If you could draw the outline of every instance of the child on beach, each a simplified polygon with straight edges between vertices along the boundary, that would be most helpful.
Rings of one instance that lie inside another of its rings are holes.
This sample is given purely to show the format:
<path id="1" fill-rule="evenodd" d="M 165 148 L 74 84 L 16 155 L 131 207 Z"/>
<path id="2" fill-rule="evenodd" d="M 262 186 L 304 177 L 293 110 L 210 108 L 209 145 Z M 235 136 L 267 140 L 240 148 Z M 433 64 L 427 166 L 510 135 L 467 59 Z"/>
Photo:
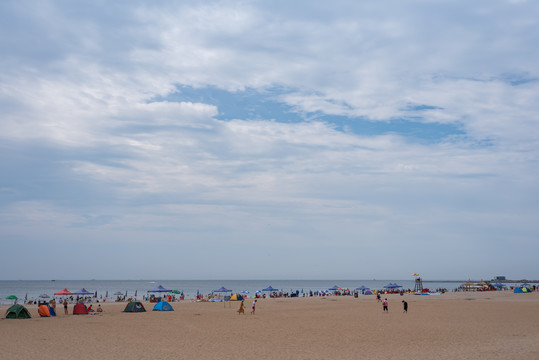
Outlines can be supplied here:
<path id="1" fill-rule="evenodd" d="M 382 303 L 383 307 L 383 311 L 386 312 L 388 312 L 388 302 L 386 297 Z"/>
<path id="2" fill-rule="evenodd" d="M 252 304 L 252 309 L 251 314 L 254 315 L 255 313 L 256 302 L 257 300 L 255 299 Z"/>

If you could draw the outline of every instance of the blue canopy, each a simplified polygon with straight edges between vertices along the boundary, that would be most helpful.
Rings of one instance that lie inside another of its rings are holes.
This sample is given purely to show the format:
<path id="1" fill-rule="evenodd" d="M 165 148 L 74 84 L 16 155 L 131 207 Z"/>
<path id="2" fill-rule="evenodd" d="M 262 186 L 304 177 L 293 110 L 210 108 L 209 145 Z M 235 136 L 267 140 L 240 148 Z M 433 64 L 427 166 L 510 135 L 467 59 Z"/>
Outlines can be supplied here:
<path id="1" fill-rule="evenodd" d="M 328 289 L 331 290 L 339 290 L 337 289 L 341 288 L 336 285 L 335 285 L 331 288 Z"/>
<path id="2" fill-rule="evenodd" d="M 163 286 L 159 285 L 159 286 L 153 289 L 146 291 L 149 292 L 171 292 L 171 290 L 165 289 Z"/>
<path id="3" fill-rule="evenodd" d="M 494 283 L 496 284 L 492 284 L 492 286 L 500 287 L 504 287 L 505 285 L 501 283 Z"/>
<path id="4" fill-rule="evenodd" d="M 278 291 L 278 289 L 273 288 L 271 285 L 270 286 L 264 289 L 261 290 L 263 291 Z"/>
<path id="5" fill-rule="evenodd" d="M 397 283 L 393 283 L 393 287 L 396 288 L 403 287 L 397 284 Z"/>
<path id="6" fill-rule="evenodd" d="M 213 291 L 215 292 L 231 292 L 233 291 L 225 288 L 226 287 L 222 287 L 216 290 Z"/>
<path id="7" fill-rule="evenodd" d="M 81 289 L 81 290 L 74 292 L 74 294 L 81 295 L 86 295 L 93 294 L 93 292 L 90 292 L 88 291 L 84 288 Z"/>
<path id="8" fill-rule="evenodd" d="M 368 290 L 369 288 L 364 286 L 364 285 L 359 286 L 361 287 L 356 288 L 356 290 Z"/>
<path id="9" fill-rule="evenodd" d="M 389 289 L 391 288 L 394 288 L 394 285 L 391 283 L 388 284 L 383 287 Z"/>

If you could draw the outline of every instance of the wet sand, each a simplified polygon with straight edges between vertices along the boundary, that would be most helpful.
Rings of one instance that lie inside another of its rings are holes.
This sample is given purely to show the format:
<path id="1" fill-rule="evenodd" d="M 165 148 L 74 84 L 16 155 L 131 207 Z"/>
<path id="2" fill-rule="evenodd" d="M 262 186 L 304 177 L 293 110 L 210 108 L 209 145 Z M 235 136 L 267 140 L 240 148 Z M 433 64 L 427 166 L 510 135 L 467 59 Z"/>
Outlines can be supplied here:
<path id="1" fill-rule="evenodd" d="M 103 303 L 104 313 L 96 315 L 63 315 L 63 307 L 57 306 L 58 316 L 54 318 L 39 318 L 36 306 L 27 306 L 34 318 L 25 320 L 4 319 L 7 306 L 1 306 L 0 335 L 1 357 L 7 359 L 263 359 L 326 359 L 330 358 L 365 359 L 511 359 L 519 358 L 539 359 L 539 293 L 517 294 L 508 292 L 450 293 L 439 296 L 387 295 L 389 302 L 389 313 L 383 313 L 381 303 L 377 302 L 374 296 L 258 299 L 256 315 L 250 315 L 252 298 L 245 301 L 246 315 L 238 315 L 239 302 L 215 303 L 187 301 L 173 304 L 174 312 L 152 312 L 153 305 L 143 301 L 147 313 L 122 313 L 125 303 Z M 409 311 L 404 315 L 401 302 L 404 298 L 408 301 Z"/>

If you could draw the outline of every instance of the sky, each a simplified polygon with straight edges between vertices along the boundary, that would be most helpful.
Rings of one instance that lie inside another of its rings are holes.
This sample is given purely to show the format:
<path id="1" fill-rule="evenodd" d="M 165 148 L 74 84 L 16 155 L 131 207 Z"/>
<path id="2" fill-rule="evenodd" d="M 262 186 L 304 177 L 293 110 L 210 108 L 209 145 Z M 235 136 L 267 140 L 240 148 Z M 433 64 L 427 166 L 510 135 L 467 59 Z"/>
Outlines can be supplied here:
<path id="1" fill-rule="evenodd" d="M 490 279 L 501 274 L 512 279 L 539 279 L 539 2 L 511 0 L 457 1 L 392 0 L 372 1 L 103 1 L 0 1 L 0 247 L 0 279 L 409 279 L 415 271 L 427 279 Z"/>

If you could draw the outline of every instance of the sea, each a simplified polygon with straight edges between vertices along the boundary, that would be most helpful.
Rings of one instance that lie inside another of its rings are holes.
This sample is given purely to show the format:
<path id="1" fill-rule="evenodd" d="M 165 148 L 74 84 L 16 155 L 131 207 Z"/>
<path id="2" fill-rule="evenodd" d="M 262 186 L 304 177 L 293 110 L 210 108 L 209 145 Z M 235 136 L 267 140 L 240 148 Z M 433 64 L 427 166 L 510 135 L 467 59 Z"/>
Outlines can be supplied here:
<path id="1" fill-rule="evenodd" d="M 115 299 L 118 293 L 128 297 L 135 297 L 140 300 L 147 295 L 149 290 L 153 289 L 160 285 L 167 289 L 176 290 L 183 293 L 186 299 L 196 298 L 197 293 L 207 295 L 220 288 L 224 287 L 238 293 L 243 293 L 253 297 L 256 292 L 270 286 L 283 292 L 295 292 L 306 293 L 326 290 L 335 286 L 352 290 L 364 286 L 373 290 L 382 289 L 389 283 L 396 283 L 404 289 L 414 289 L 414 279 L 410 280 L 34 280 L 0 280 L 0 304 L 13 304 L 13 300 L 6 298 L 12 295 L 16 296 L 20 302 L 25 299 L 30 300 L 37 299 L 42 295 L 46 295 L 52 298 L 54 294 L 66 288 L 71 292 L 75 292 L 84 289 L 95 294 L 100 298 L 107 296 Z M 434 291 L 440 289 L 452 291 L 466 281 L 423 280 L 423 287 Z"/>

